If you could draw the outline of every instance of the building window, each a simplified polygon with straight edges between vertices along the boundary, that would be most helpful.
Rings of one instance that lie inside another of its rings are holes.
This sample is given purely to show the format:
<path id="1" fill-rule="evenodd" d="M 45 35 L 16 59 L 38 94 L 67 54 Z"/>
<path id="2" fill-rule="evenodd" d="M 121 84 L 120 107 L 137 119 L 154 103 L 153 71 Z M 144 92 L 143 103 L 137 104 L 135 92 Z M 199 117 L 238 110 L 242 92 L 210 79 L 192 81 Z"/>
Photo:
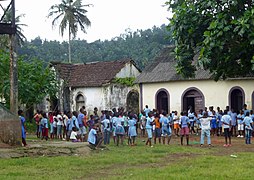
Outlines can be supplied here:
<path id="1" fill-rule="evenodd" d="M 186 112 L 190 109 L 188 108 L 193 108 L 191 109 L 195 111 L 194 112 L 198 113 L 200 109 L 203 109 L 204 111 L 205 105 L 205 98 L 203 94 L 198 88 L 192 87 L 185 90 L 182 95 L 182 111 L 186 111 Z"/>
<path id="2" fill-rule="evenodd" d="M 236 111 L 238 111 L 242 109 L 243 107 L 244 102 L 245 104 L 245 95 L 244 90 L 240 87 L 236 86 L 236 87 L 231 88 L 229 92 L 229 105 L 231 110 L 232 108 Z"/>
<path id="3" fill-rule="evenodd" d="M 162 89 L 158 90 L 155 96 L 156 108 L 161 114 L 163 111 L 167 111 L 165 112 L 168 113 L 170 112 L 170 96 L 167 90 L 165 89 Z"/>
<path id="4" fill-rule="evenodd" d="M 78 94 L 76 98 L 76 111 L 79 111 L 81 107 L 82 108 L 84 105 L 85 107 L 85 99 L 83 95 L 82 94 Z"/>

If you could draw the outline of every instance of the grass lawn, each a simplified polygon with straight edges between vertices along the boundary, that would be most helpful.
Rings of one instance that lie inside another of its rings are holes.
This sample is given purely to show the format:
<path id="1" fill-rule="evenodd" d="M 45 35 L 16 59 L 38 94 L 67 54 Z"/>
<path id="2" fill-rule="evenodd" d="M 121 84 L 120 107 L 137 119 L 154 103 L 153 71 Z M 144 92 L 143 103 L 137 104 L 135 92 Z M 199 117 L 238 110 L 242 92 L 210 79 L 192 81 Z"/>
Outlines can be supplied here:
<path id="1" fill-rule="evenodd" d="M 237 139 L 235 141 L 236 146 L 225 148 L 220 145 L 215 146 L 210 149 L 205 147 L 201 149 L 198 145 L 186 146 L 182 146 L 178 145 L 178 139 L 173 140 L 172 145 L 155 145 L 153 148 L 145 146 L 143 142 L 139 139 L 136 147 L 123 146 L 117 147 L 113 144 L 108 145 L 108 150 L 99 150 L 93 151 L 86 156 L 68 156 L 46 157 L 29 157 L 13 159 L 0 159 L 0 179 L 88 179 L 253 179 L 254 171 L 254 158 L 253 145 L 245 145 Z M 229 156 L 232 154 L 237 155 L 236 158 Z"/>

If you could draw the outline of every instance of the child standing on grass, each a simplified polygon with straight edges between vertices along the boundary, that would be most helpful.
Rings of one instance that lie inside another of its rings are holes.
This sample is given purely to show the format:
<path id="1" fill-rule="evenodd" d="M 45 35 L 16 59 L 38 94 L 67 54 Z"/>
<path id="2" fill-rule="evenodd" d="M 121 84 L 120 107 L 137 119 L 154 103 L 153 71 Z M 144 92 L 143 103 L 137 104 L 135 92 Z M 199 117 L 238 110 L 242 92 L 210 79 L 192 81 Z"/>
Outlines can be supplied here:
<path id="1" fill-rule="evenodd" d="M 251 144 L 251 137 L 253 128 L 252 125 L 253 127 L 253 122 L 251 118 L 249 116 L 249 112 L 246 112 L 246 115 L 243 121 L 243 123 L 245 126 L 245 139 L 246 139 L 245 143 L 247 144 Z"/>
<path id="2" fill-rule="evenodd" d="M 180 126 L 179 125 L 179 120 L 178 113 L 176 110 L 173 115 L 172 114 L 173 118 L 174 128 L 175 136 L 179 136 L 179 130 Z"/>
<path id="3" fill-rule="evenodd" d="M 244 137 L 243 134 L 244 127 L 243 122 L 244 116 L 245 118 L 243 110 L 240 110 L 240 112 L 237 117 L 238 131 L 238 136 L 236 137 Z"/>
<path id="4" fill-rule="evenodd" d="M 171 135 L 172 133 L 170 125 L 170 121 L 166 116 L 166 112 L 163 112 L 162 115 L 161 119 L 160 117 L 160 122 L 162 125 L 163 142 L 164 145 L 165 143 L 165 139 L 167 136 L 167 144 L 169 145 L 171 139 Z"/>
<path id="5" fill-rule="evenodd" d="M 202 117 L 199 119 L 201 124 L 201 131 L 200 146 L 202 147 L 204 144 L 204 139 L 206 135 L 207 138 L 207 143 L 210 148 L 211 146 L 210 130 L 211 129 L 210 122 L 213 119 L 210 117 L 208 117 L 208 113 L 206 111 L 203 116 L 204 117 Z"/>
<path id="6" fill-rule="evenodd" d="M 155 131 L 154 136 L 155 134 L 154 139 L 154 144 L 156 144 L 156 140 L 158 137 L 159 141 L 159 145 L 161 142 L 161 126 L 160 117 L 158 113 L 156 113 L 154 121 L 155 127 Z"/>
<path id="7" fill-rule="evenodd" d="M 42 139 L 46 138 L 45 139 L 47 142 L 48 138 L 48 121 L 47 116 L 45 112 L 43 112 L 42 115 L 41 123 L 42 125 Z"/>
<path id="8" fill-rule="evenodd" d="M 130 145 L 133 146 L 135 145 L 135 137 L 137 136 L 136 125 L 137 123 L 136 118 L 135 120 L 133 114 L 130 114 L 129 116 L 128 127 L 129 125 L 128 133 L 130 141 Z"/>
<path id="9" fill-rule="evenodd" d="M 105 119 L 104 118 L 101 122 L 103 126 L 104 132 L 103 130 L 104 136 L 104 145 L 109 144 L 110 142 L 110 117 L 111 116 L 107 115 L 106 114 Z"/>
<path id="10" fill-rule="evenodd" d="M 152 138 L 152 129 L 153 123 L 152 116 L 152 112 L 149 112 L 148 115 L 146 122 L 146 129 L 148 137 L 147 142 L 146 140 L 146 145 L 150 144 L 148 145 L 151 147 L 153 147 L 151 142 Z"/>
<path id="11" fill-rule="evenodd" d="M 212 111 L 211 120 L 211 128 L 212 136 L 216 135 L 217 133 L 217 118 L 215 114 L 215 111 Z"/>
<path id="12" fill-rule="evenodd" d="M 224 130 L 225 142 L 224 147 L 228 147 L 231 146 L 231 118 L 229 114 L 228 116 L 227 110 L 225 110 L 221 120 L 223 124 Z"/>
<path id="13" fill-rule="evenodd" d="M 70 139 L 70 137 L 72 130 L 71 122 L 72 118 L 71 120 L 72 115 L 70 111 L 66 113 L 68 114 L 67 115 L 68 119 L 66 123 L 66 133 L 67 131 L 66 140 L 69 141 Z"/>
<path id="14" fill-rule="evenodd" d="M 53 139 L 54 133 L 53 135 L 54 130 L 53 127 L 54 117 L 52 112 L 49 112 L 48 115 L 49 120 L 50 124 L 50 139 Z"/>
<path id="15" fill-rule="evenodd" d="M 186 137 L 186 142 L 188 146 L 189 144 L 189 127 L 188 127 L 190 122 L 187 116 L 187 112 L 182 112 L 181 115 L 180 119 L 179 124 L 181 128 L 180 135 L 181 133 L 181 145 L 183 145 L 183 139 L 185 135 Z"/>
<path id="16" fill-rule="evenodd" d="M 23 111 L 21 110 L 19 110 L 18 113 L 21 123 L 21 127 L 22 137 L 22 144 L 25 146 L 23 147 L 27 146 L 26 140 L 26 136 L 25 123 L 25 119 L 23 115 Z"/>

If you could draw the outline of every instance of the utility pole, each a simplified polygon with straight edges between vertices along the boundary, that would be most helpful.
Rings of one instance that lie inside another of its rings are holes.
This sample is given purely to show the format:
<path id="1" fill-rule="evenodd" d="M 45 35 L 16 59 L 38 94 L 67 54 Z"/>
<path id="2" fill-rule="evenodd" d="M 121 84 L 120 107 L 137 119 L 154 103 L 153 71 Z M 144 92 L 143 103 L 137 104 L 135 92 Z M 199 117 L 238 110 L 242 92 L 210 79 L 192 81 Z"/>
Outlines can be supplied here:
<path id="1" fill-rule="evenodd" d="M 17 114 L 18 108 L 18 75 L 17 58 L 15 44 L 15 33 L 13 33 L 9 35 L 9 39 L 10 57 L 10 111 L 15 114 Z M 12 18 L 11 27 L 16 29 L 15 18 L 15 0 L 12 0 L 11 4 L 12 12 Z"/>

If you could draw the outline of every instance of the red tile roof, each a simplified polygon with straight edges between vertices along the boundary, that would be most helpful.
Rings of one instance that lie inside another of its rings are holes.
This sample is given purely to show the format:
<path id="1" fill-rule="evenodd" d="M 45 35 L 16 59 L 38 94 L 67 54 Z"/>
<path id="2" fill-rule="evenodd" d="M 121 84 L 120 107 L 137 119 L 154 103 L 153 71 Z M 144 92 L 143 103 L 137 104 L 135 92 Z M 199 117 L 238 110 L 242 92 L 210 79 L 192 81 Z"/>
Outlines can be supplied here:
<path id="1" fill-rule="evenodd" d="M 96 87 L 101 86 L 104 84 L 108 83 L 115 78 L 116 74 L 128 63 L 131 63 L 135 65 L 134 61 L 130 59 L 124 59 L 126 60 L 116 61 L 111 61 L 95 62 L 83 64 L 72 64 L 56 63 L 52 63 L 56 70 L 58 72 L 61 79 L 64 79 L 67 84 L 68 87 Z"/>

